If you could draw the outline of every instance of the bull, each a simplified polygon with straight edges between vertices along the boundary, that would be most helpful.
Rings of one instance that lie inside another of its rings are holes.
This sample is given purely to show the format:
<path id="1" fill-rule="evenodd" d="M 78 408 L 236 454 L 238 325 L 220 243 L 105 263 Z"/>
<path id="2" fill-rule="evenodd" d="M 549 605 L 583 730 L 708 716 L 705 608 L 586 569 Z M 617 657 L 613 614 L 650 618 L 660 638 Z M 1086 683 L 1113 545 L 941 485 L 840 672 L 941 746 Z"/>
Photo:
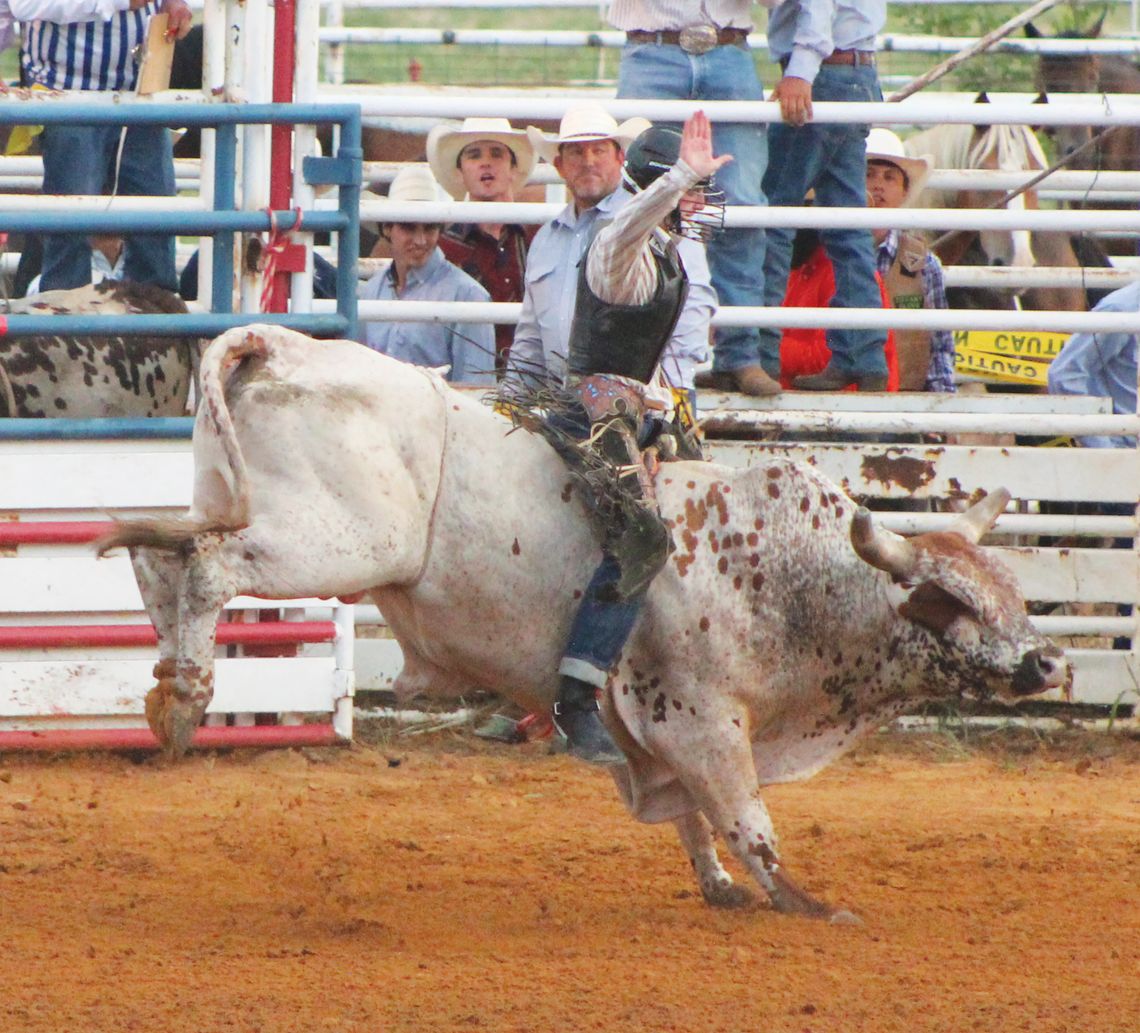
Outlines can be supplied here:
<path id="1" fill-rule="evenodd" d="M 477 686 L 502 692 L 531 710 L 547 712 L 555 695 L 558 664 L 577 600 L 599 558 L 586 514 L 555 451 L 431 372 L 394 361 L 348 341 L 314 342 L 289 330 L 257 325 L 226 332 L 207 349 L 202 364 L 202 398 L 194 433 L 195 476 L 192 506 L 183 517 L 122 523 L 101 547 L 129 546 L 140 590 L 159 637 L 158 683 L 147 698 L 150 727 L 174 755 L 185 751 L 212 695 L 215 624 L 223 604 L 239 593 L 275 598 L 370 594 L 405 652 L 397 692 L 444 695 Z M 612 770 L 625 806 L 642 822 L 674 821 L 708 904 L 734 907 L 752 896 L 723 869 L 714 846 L 715 829 L 780 910 L 843 921 L 853 917 L 814 898 L 786 874 L 759 785 L 809 777 L 885 720 L 929 698 L 1026 696 L 1065 683 L 1068 667 L 1060 651 L 1032 628 L 1012 573 L 977 544 L 1010 497 L 997 490 L 958 517 L 951 530 L 906 539 L 880 528 L 834 484 L 810 467 L 773 457 L 750 471 L 691 461 L 665 464 L 656 476 L 660 507 L 677 543 L 602 699 L 604 719 L 629 762 Z"/>
<path id="2" fill-rule="evenodd" d="M 129 337 L 116 335 L 46 336 L 0 338 L 0 416 L 74 418 L 184 416 L 199 357 L 198 338 Z M 186 314 L 186 304 L 176 295 L 155 286 L 122 281 L 104 281 L 100 284 L 41 293 L 11 302 L 7 314 L 43 315 Z"/>

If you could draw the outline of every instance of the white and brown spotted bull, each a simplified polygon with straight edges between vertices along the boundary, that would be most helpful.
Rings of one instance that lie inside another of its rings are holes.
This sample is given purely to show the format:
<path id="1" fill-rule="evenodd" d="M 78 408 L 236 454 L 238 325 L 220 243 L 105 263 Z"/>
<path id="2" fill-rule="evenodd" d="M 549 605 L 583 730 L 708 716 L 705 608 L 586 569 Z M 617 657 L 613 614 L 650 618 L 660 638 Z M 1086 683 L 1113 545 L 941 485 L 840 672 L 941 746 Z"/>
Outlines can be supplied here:
<path id="1" fill-rule="evenodd" d="M 190 386 L 196 374 L 200 343 L 196 337 L 93 335 L 42 335 L 31 337 L 0 337 L 0 416 L 75 418 L 175 416 L 186 415 Z M 41 293 L 10 302 L 6 315 L 67 315 L 184 314 L 188 310 L 181 298 L 161 288 L 124 281 L 104 281 L 100 284 Z"/>
<path id="2" fill-rule="evenodd" d="M 397 691 L 446 694 L 476 686 L 503 692 L 533 711 L 549 709 L 572 614 L 599 556 L 587 518 L 554 451 L 435 375 L 344 341 L 315 342 L 285 329 L 253 326 L 224 333 L 203 355 L 201 404 L 194 433 L 194 504 L 183 518 L 123 525 L 103 546 L 129 545 L 139 585 L 160 639 L 159 683 L 148 701 L 151 727 L 175 754 L 186 749 L 212 695 L 216 619 L 224 603 L 239 593 L 274 598 L 370 593 L 395 633 L 406 658 Z M 1068 668 L 1060 652 L 1032 628 L 1012 573 L 977 545 L 1009 498 L 997 490 L 958 519 L 952 530 L 905 539 L 879 528 L 838 487 L 811 468 L 775 458 L 753 470 L 680 462 L 661 467 L 656 490 L 678 547 L 650 590 L 645 611 L 604 694 L 603 717 L 629 761 L 615 776 L 624 802 L 640 821 L 674 820 L 708 903 L 729 906 L 749 898 L 721 866 L 712 842 L 715 829 L 782 911 L 846 918 L 796 886 L 784 870 L 759 785 L 810 776 L 881 722 L 929 698 L 1023 696 L 1065 683 Z"/>

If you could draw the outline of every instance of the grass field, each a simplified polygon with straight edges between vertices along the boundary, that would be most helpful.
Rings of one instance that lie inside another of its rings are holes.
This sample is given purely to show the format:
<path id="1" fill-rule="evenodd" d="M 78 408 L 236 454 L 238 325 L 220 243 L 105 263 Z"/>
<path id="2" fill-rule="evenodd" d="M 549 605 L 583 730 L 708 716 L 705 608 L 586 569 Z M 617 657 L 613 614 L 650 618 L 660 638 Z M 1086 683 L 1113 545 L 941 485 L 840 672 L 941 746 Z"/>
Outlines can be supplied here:
<path id="1" fill-rule="evenodd" d="M 608 82 L 616 75 L 618 51 L 584 48 L 494 46 L 478 47 L 381 45 L 355 45 L 347 48 L 346 73 L 349 81 L 371 83 L 407 81 L 409 62 L 420 63 L 422 82 L 482 85 L 551 85 Z M 595 9 L 438 9 L 416 10 L 411 4 L 408 9 L 393 11 L 349 10 L 345 17 L 348 26 L 409 27 L 451 29 L 492 28 L 597 30 L 608 28 Z M 891 32 L 977 37 L 1022 10 L 1024 3 L 976 5 L 890 6 L 887 29 Z M 1024 90 L 1032 88 L 1032 59 L 999 55 L 969 62 L 940 82 L 938 90 Z M 936 54 L 887 53 L 880 56 L 880 71 L 887 84 L 920 74 L 942 59 Z M 1081 24 L 1099 16 L 1100 7 L 1086 4 L 1077 9 L 1065 3 L 1040 20 L 1041 29 L 1052 32 L 1071 28 L 1076 18 Z M 1126 4 L 1111 4 L 1105 33 L 1126 33 L 1129 27 L 1129 12 Z M 0 55 L 0 77 L 9 82 L 17 79 L 18 63 L 14 49 Z M 756 53 L 763 83 L 775 83 L 775 71 L 762 51 Z M 758 28 L 763 29 L 764 17 L 757 7 Z"/>

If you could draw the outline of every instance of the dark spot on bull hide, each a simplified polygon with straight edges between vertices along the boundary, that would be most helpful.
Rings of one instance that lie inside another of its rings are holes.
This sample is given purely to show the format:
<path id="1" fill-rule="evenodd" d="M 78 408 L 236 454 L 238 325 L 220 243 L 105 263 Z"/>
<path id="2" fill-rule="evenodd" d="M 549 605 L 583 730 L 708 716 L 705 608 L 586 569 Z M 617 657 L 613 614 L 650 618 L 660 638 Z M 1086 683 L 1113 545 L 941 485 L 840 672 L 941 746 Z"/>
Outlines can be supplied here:
<path id="1" fill-rule="evenodd" d="M 656 723 L 667 722 L 666 702 L 664 693 L 659 693 L 653 701 L 652 708 L 652 720 Z"/>
<path id="2" fill-rule="evenodd" d="M 572 484 L 568 482 L 564 486 L 561 493 L 561 498 L 564 503 L 570 502 L 573 494 L 573 489 Z"/>
<path id="3" fill-rule="evenodd" d="M 706 496 L 706 500 L 709 507 L 714 507 L 717 511 L 720 524 L 725 526 L 729 521 L 729 515 L 727 503 L 722 492 L 722 485 L 718 482 L 710 486 Z"/>
<path id="4" fill-rule="evenodd" d="M 723 575 L 727 573 L 729 564 L 727 557 L 721 555 L 717 565 L 718 572 Z"/>
<path id="5" fill-rule="evenodd" d="M 759 535 L 755 532 L 750 532 L 746 538 L 747 544 L 751 547 L 755 547 L 759 542 Z"/>
<path id="6" fill-rule="evenodd" d="M 773 499 L 778 499 L 780 496 L 780 490 L 777 484 L 773 483 L 768 484 L 767 488 L 769 496 Z"/>
<path id="7" fill-rule="evenodd" d="M 575 589 L 571 597 L 575 600 L 579 600 L 582 596 L 582 590 L 578 589 Z"/>
<path id="8" fill-rule="evenodd" d="M 517 536 L 513 541 L 511 549 L 512 554 L 516 556 L 520 554 L 521 550 Z"/>
<path id="9" fill-rule="evenodd" d="M 764 582 L 764 576 L 758 572 L 752 576 L 752 586 L 753 590 L 758 592 L 762 589 Z"/>
<path id="10" fill-rule="evenodd" d="M 769 467 L 766 472 L 767 476 L 771 479 L 778 479 L 783 476 L 783 470 L 778 467 Z"/>
<path id="11" fill-rule="evenodd" d="M 806 514 L 811 508 L 811 503 L 809 498 L 806 496 L 801 499 L 800 504 L 800 511 Z"/>
<path id="12" fill-rule="evenodd" d="M 699 621 L 698 625 L 700 630 L 703 632 L 708 632 L 710 627 L 710 622 L 708 616 L 702 616 Z"/>
<path id="13" fill-rule="evenodd" d="M 734 577 L 733 581 L 733 585 L 734 589 L 739 591 L 742 588 L 743 580 L 742 576 L 738 574 Z"/>
<path id="14" fill-rule="evenodd" d="M 681 701 L 675 699 L 671 701 L 675 710 L 679 711 L 682 709 L 683 705 Z"/>

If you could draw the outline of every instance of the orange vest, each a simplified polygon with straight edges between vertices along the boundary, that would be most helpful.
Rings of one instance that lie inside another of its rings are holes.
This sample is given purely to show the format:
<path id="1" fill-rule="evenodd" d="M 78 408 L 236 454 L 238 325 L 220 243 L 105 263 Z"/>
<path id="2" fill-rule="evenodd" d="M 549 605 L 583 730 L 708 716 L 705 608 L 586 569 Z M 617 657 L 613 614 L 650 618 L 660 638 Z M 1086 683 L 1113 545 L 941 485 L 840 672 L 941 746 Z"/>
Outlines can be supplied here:
<path id="1" fill-rule="evenodd" d="M 817 328 L 788 328 L 783 331 L 780 349 L 780 382 L 786 388 L 791 388 L 793 377 L 821 372 L 830 360 L 831 353 L 827 345 L 825 330 Z M 784 302 L 784 307 L 828 307 L 835 291 L 834 270 L 822 243 L 804 263 L 790 272 Z M 887 335 L 885 353 L 888 369 L 888 391 L 897 391 L 900 386 L 896 344 L 893 329 Z M 876 273 L 883 309 L 892 307 L 881 277 Z M 853 385 L 846 390 L 855 390 Z"/>

